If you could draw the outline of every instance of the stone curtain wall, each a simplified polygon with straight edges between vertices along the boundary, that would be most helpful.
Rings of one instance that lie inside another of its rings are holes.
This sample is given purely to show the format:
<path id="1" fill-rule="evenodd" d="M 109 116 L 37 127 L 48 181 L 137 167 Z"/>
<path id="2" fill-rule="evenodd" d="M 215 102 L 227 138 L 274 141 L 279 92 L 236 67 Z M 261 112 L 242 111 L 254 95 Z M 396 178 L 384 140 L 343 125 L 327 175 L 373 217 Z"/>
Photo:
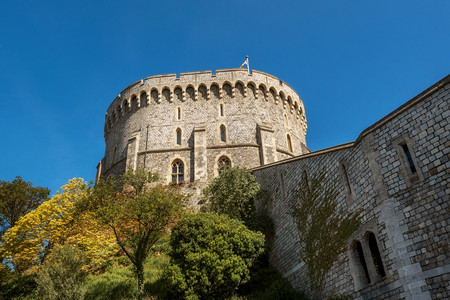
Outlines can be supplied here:
<path id="1" fill-rule="evenodd" d="M 345 211 L 356 211 L 362 209 L 363 215 L 362 225 L 348 241 L 349 250 L 338 259 L 326 279 L 325 294 L 341 293 L 362 299 L 449 299 L 450 253 L 449 243 L 450 147 L 449 131 L 450 108 L 450 76 L 448 76 L 363 132 L 356 142 L 334 147 L 256 168 L 254 172 L 263 189 L 268 190 L 272 200 L 268 210 L 275 223 L 275 235 L 271 255 L 271 262 L 297 289 L 308 290 L 306 267 L 299 260 L 298 236 L 295 221 L 289 214 L 295 202 L 297 185 L 303 169 L 313 174 L 325 167 L 329 180 L 337 180 L 339 194 L 337 206 Z M 357 248 L 358 242 L 362 248 L 367 276 Z M 375 258 L 374 242 L 378 249 L 383 271 Z"/>
<path id="2" fill-rule="evenodd" d="M 174 74 L 153 76 L 134 83 L 121 92 L 108 108 L 105 120 L 105 139 L 106 145 L 105 156 L 99 164 L 98 175 L 121 174 L 136 162 L 136 167 L 142 167 L 157 172 L 169 182 L 171 178 L 170 164 L 177 158 L 185 164 L 185 181 L 201 186 L 217 176 L 217 161 L 222 156 L 228 157 L 233 165 L 255 167 L 284 158 L 307 153 L 305 138 L 307 128 L 303 102 L 295 91 L 285 83 L 273 76 L 262 72 L 254 71 L 249 75 L 245 69 L 218 70 L 214 75 L 210 72 L 183 73 L 178 77 Z M 271 142 L 267 145 L 261 137 L 261 126 L 270 130 L 263 132 Z M 225 126 L 226 141 L 221 140 L 220 126 Z M 177 144 L 176 130 L 181 130 L 181 142 Z M 292 152 L 288 145 L 288 134 L 292 143 Z M 132 152 L 137 157 L 129 157 Z"/>

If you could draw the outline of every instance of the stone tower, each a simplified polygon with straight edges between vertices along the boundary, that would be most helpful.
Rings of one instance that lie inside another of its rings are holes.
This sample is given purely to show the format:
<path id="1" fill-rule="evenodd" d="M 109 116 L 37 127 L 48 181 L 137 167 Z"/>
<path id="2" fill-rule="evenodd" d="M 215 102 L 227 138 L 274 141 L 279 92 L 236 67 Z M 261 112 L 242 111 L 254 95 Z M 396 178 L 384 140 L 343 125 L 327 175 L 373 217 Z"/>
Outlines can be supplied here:
<path id="1" fill-rule="evenodd" d="M 257 71 L 250 73 L 243 69 L 217 70 L 215 74 L 209 71 L 151 76 L 132 84 L 123 90 L 113 101 L 107 110 L 105 121 L 104 134 L 106 146 L 105 155 L 97 166 L 97 177 L 123 173 L 129 169 L 143 168 L 158 173 L 168 182 L 183 182 L 195 187 L 201 187 L 218 175 L 219 165 L 226 164 L 244 166 L 250 168 L 263 165 L 309 152 L 305 140 L 307 126 L 303 103 L 300 97 L 289 85 L 272 75 Z"/>

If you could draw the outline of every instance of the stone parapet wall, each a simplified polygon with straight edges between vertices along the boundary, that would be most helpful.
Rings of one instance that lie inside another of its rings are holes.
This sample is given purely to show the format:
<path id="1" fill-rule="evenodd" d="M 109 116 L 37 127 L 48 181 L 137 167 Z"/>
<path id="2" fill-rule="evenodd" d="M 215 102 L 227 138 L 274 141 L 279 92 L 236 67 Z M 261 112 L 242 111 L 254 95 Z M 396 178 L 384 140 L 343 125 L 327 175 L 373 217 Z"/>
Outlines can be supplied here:
<path id="1" fill-rule="evenodd" d="M 296 92 L 288 85 L 274 76 L 254 70 L 250 75 L 245 69 L 218 70 L 215 74 L 210 71 L 150 76 L 127 87 L 115 98 L 107 111 L 104 130 L 106 146 L 105 155 L 99 166 L 99 176 L 108 176 L 119 172 L 124 169 L 116 166 L 119 161 L 126 160 L 125 169 L 142 167 L 157 172 L 169 182 L 171 178 L 171 164 L 177 159 L 183 162 L 185 169 L 184 181 L 192 183 L 208 182 L 217 176 L 219 153 L 230 160 L 232 165 L 239 165 L 251 168 L 309 152 L 305 138 L 307 128 L 303 102 Z"/>
<path id="2" fill-rule="evenodd" d="M 254 169 L 254 173 L 262 188 L 268 191 L 271 197 L 269 212 L 275 223 L 275 235 L 271 255 L 271 262 L 296 288 L 309 291 L 306 266 L 300 261 L 297 227 L 290 213 L 297 200 L 296 191 L 302 172 L 316 173 L 325 168 L 328 181 L 336 180 L 338 184 L 337 206 L 345 212 L 362 211 L 362 224 L 348 241 L 348 251 L 341 255 L 327 276 L 324 293 L 328 295 L 336 293 L 347 294 L 359 299 L 449 299 L 450 253 L 449 243 L 450 193 L 450 90 L 450 75 L 442 80 L 419 95 L 363 132 L 356 142 L 288 159 Z M 379 251 L 384 273 L 380 271 L 372 258 L 374 242 Z M 362 245 L 368 275 L 364 274 L 364 268 L 356 248 L 357 244 Z"/>

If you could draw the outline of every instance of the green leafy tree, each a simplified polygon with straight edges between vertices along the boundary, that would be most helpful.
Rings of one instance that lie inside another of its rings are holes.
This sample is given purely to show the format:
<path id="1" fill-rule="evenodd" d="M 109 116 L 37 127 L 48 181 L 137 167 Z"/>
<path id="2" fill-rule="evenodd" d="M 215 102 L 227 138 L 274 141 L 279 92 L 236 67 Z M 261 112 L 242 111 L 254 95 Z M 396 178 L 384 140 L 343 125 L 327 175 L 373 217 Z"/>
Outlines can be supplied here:
<path id="1" fill-rule="evenodd" d="M 224 299 L 232 295 L 240 284 L 247 282 L 250 277 L 250 267 L 264 250 L 264 237 L 262 233 L 252 231 L 240 222 L 225 215 L 220 215 L 209 213 L 199 213 L 186 216 L 173 230 L 170 239 L 171 250 L 169 254 L 171 258 L 171 264 L 168 268 L 165 277 L 170 286 L 170 290 L 178 294 L 174 296 L 180 296 L 186 299 Z"/>
<path id="2" fill-rule="evenodd" d="M 292 214 L 296 221 L 299 234 L 300 258 L 307 266 L 312 288 L 316 290 L 322 290 L 325 277 L 327 273 L 335 262 L 339 255 L 346 250 L 346 241 L 351 235 L 360 225 L 360 220 L 359 213 L 348 213 L 346 214 L 342 211 L 337 211 L 335 201 L 338 195 L 335 183 L 326 181 L 326 172 L 324 170 L 310 177 L 304 170 L 299 183 L 298 196 L 298 201 L 292 212 Z"/>
<path id="3" fill-rule="evenodd" d="M 101 181 L 94 187 L 94 191 L 87 203 L 81 203 L 80 209 L 92 211 L 100 222 L 110 227 L 114 233 L 117 243 L 136 269 L 136 274 L 138 282 L 138 297 L 142 298 L 144 291 L 144 270 L 143 265 L 153 245 L 159 240 L 184 212 L 184 208 L 187 202 L 187 197 L 179 192 L 178 186 L 171 186 L 155 185 L 160 178 L 155 174 L 141 170 L 135 172 L 129 171 L 118 179 L 111 178 L 107 181 Z"/>
<path id="4" fill-rule="evenodd" d="M 61 299 L 83 299 L 84 290 L 83 287 L 87 273 L 83 268 L 87 261 L 83 251 L 72 245 L 57 245 L 39 270 L 36 277 L 37 289 L 37 293 L 40 299 L 58 300 Z"/>
<path id="5" fill-rule="evenodd" d="M 0 238 L 6 230 L 14 226 L 21 216 L 26 214 L 40 205 L 43 201 L 47 200 L 50 192 L 49 188 L 39 187 L 33 187 L 31 182 L 27 182 L 18 176 L 12 182 L 4 181 L 0 181 Z"/>
<path id="6" fill-rule="evenodd" d="M 220 176 L 215 178 L 203 191 L 203 200 L 206 210 L 220 214 L 226 214 L 232 218 L 247 222 L 252 218 L 255 212 L 254 200 L 260 190 L 260 186 L 256 181 L 254 175 L 248 169 L 239 167 L 227 167 L 222 169 Z"/>

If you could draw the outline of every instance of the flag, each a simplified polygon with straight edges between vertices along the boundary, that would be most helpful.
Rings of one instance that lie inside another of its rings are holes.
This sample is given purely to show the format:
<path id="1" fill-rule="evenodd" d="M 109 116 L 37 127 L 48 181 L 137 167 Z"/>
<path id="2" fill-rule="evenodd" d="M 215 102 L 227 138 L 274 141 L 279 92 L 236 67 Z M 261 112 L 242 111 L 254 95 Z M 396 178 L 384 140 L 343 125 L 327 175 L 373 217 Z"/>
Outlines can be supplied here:
<path id="1" fill-rule="evenodd" d="M 248 68 L 248 55 L 245 60 L 241 66 L 239 67 L 242 68 L 243 68 L 246 64 Z"/>

